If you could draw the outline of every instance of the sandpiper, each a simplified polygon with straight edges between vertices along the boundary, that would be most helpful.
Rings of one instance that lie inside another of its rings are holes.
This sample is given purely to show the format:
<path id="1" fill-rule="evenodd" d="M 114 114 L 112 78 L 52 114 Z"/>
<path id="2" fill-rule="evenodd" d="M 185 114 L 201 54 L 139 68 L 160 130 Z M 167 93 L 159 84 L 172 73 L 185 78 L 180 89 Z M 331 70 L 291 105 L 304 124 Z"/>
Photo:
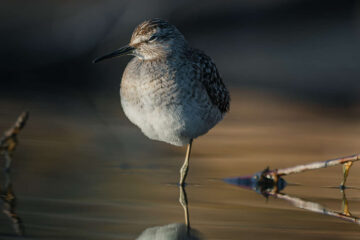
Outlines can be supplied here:
<path id="1" fill-rule="evenodd" d="M 151 19 L 143 22 L 135 28 L 129 44 L 109 54 L 95 59 L 94 63 L 117 56 L 126 55 L 131 55 L 135 56 L 127 65 L 122 77 L 120 92 L 121 104 L 124 112 L 131 122 L 138 126 L 147 137 L 174 145 L 179 146 L 187 145 L 187 150 L 185 160 L 180 170 L 180 186 L 184 185 L 189 166 L 189 161 L 193 139 L 205 134 L 219 122 L 229 110 L 230 95 L 222 80 L 216 67 L 211 58 L 201 51 L 190 46 L 180 31 L 173 25 L 164 20 L 158 19 Z"/>

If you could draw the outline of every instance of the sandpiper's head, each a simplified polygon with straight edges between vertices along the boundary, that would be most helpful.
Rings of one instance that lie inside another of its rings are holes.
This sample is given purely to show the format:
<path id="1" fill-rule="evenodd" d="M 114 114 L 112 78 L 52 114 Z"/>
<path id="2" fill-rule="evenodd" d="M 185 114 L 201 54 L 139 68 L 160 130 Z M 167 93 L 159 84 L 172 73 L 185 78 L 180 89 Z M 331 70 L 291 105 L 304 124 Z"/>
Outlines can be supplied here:
<path id="1" fill-rule="evenodd" d="M 164 20 L 159 19 L 155 19 L 147 20 L 138 25 L 135 29 L 132 35 L 129 45 L 126 46 L 119 49 L 114 52 L 99 58 L 95 59 L 94 62 L 98 62 L 105 59 L 110 58 L 117 56 L 124 55 L 133 55 L 141 59 L 146 60 L 150 60 L 155 59 L 161 57 L 169 56 L 175 52 L 181 51 L 186 47 L 187 43 L 184 37 L 178 29 L 173 25 Z"/>
<path id="2" fill-rule="evenodd" d="M 186 44 L 186 42 L 183 36 L 177 28 L 173 25 L 164 20 L 158 19 L 153 19 L 145 21 L 136 27 L 132 35 L 129 45 L 135 48 L 134 55 L 142 59 L 146 60 L 169 55 L 176 51 L 183 49 Z"/>

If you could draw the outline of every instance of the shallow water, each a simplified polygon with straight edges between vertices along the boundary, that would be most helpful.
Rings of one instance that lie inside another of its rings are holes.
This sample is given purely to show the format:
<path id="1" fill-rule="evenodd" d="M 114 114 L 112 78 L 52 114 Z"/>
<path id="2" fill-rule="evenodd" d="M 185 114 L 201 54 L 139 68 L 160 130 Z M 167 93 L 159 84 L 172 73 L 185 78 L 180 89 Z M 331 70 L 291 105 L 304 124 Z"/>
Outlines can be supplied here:
<path id="1" fill-rule="evenodd" d="M 22 220 L 27 239 L 135 239 L 155 231 L 162 231 L 166 239 L 179 239 L 184 229 L 184 211 L 179 202 L 178 172 L 186 150 L 146 139 L 137 128 L 130 124 L 122 114 L 117 98 L 106 97 L 99 95 L 88 101 L 83 96 L 74 94 L 70 98 L 47 100 L 42 97 L 27 99 L 0 99 L 0 131 L 7 129 L 22 110 L 29 109 L 31 115 L 27 125 L 19 137 L 20 143 L 14 155 L 11 174 L 0 176 L 3 184 L 7 177 L 17 198 L 16 213 Z M 284 195 L 264 197 L 253 191 L 225 183 L 223 178 L 250 175 L 269 166 L 273 169 L 350 155 L 359 152 L 360 125 L 358 120 L 359 108 L 341 114 L 339 110 L 287 101 L 259 93 L 237 92 L 233 94 L 232 111 L 219 126 L 194 142 L 186 188 L 191 228 L 201 239 L 359 239 L 360 226 L 338 218 L 300 208 L 292 204 L 289 199 L 302 199 L 312 205 L 340 212 L 343 196 L 338 188 L 342 175 L 340 166 L 293 175 L 284 178 L 289 184 L 283 191 L 288 200 L 283 199 Z M 355 163 L 350 173 L 346 195 L 352 216 L 360 216 L 360 167 Z M 3 213 L 0 217 L 0 239 L 18 239 L 11 220 Z"/>

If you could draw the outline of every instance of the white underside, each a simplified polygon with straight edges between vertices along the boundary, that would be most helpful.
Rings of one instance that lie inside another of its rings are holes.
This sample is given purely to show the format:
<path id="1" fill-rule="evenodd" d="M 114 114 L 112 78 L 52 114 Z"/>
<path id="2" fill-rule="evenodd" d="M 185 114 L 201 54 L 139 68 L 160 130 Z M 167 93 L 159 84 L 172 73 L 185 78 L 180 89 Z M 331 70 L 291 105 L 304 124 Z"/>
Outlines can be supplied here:
<path id="1" fill-rule="evenodd" d="M 162 141 L 178 146 L 182 146 L 189 143 L 190 139 L 193 139 L 208 132 L 214 125 L 222 119 L 221 113 L 215 108 L 210 109 L 211 113 L 209 113 L 210 119 L 202 119 L 204 109 L 198 109 L 190 104 L 178 105 L 156 106 L 135 106 L 123 99 L 121 101 L 124 112 L 129 119 L 129 120 L 139 127 L 145 135 L 151 139 Z"/>
<path id="2" fill-rule="evenodd" d="M 145 135 L 151 139 L 157 140 L 180 146 L 188 144 L 192 138 L 193 139 L 206 133 L 220 121 L 223 115 L 218 108 L 212 102 L 201 81 L 193 80 L 199 77 L 191 70 L 193 65 L 178 63 L 173 61 L 159 61 L 155 63 L 142 61 L 134 57 L 125 69 L 122 80 L 120 92 L 121 102 L 124 111 L 129 120 L 140 128 Z"/>

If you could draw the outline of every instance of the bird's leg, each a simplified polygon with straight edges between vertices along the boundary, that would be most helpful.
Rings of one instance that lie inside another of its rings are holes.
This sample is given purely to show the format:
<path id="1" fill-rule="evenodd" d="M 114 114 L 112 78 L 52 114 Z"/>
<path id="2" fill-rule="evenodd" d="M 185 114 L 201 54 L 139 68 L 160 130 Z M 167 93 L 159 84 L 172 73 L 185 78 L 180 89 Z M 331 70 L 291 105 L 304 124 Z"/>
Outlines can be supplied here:
<path id="1" fill-rule="evenodd" d="M 188 204 L 186 192 L 183 186 L 180 185 L 179 188 L 180 190 L 179 201 L 182 207 L 183 207 L 185 220 L 185 224 L 187 228 L 187 232 L 189 233 L 190 228 L 189 213 L 188 208 Z"/>
<path id="2" fill-rule="evenodd" d="M 343 179 L 341 185 L 339 186 L 343 189 L 345 188 L 345 184 L 348 176 L 349 170 L 353 163 L 354 162 L 350 161 L 343 164 Z"/>
<path id="3" fill-rule="evenodd" d="M 184 163 L 181 168 L 180 171 L 180 183 L 179 181 L 180 186 L 184 186 L 189 166 L 189 160 L 191 151 L 192 143 L 192 138 L 187 146 L 187 150 L 185 159 Z"/>

